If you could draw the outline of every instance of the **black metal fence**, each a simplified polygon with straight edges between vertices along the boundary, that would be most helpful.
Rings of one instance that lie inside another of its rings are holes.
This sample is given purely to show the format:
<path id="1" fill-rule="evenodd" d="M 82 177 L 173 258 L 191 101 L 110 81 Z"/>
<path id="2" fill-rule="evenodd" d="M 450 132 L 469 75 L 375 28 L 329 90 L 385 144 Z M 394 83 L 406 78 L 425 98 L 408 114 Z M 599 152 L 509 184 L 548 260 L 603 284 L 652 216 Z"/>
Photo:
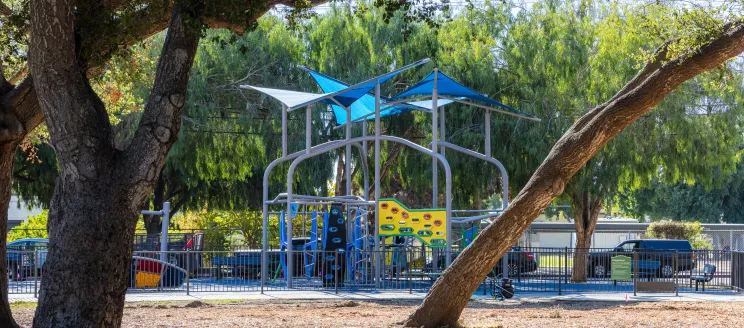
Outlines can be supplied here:
<path id="1" fill-rule="evenodd" d="M 388 247 L 380 251 L 333 251 L 297 250 L 293 252 L 293 275 L 288 275 L 287 253 L 283 251 L 205 251 L 135 252 L 128 280 L 129 292 L 242 292 L 280 290 L 371 291 L 380 290 L 418 292 L 426 292 L 443 271 L 445 258 L 443 250 L 418 247 Z M 735 293 L 741 291 L 744 284 L 744 253 L 712 250 L 639 252 L 635 251 L 621 252 L 605 249 L 574 249 L 522 248 L 508 253 L 486 277 L 476 293 L 486 293 L 488 285 L 502 278 L 504 272 L 512 280 L 516 293 L 541 292 L 561 294 L 599 292 L 644 293 L 649 292 L 686 293 Z M 44 250 L 22 251 L 9 250 L 7 257 L 10 294 L 37 294 L 40 281 L 48 273 L 43 270 L 46 254 Z M 266 276 L 262 283 L 261 256 L 267 257 Z"/>
<path id="2" fill-rule="evenodd" d="M 744 291 L 744 252 L 732 252 L 732 264 L 731 269 L 732 267 L 731 274 L 732 280 L 731 285 L 738 291 Z"/>

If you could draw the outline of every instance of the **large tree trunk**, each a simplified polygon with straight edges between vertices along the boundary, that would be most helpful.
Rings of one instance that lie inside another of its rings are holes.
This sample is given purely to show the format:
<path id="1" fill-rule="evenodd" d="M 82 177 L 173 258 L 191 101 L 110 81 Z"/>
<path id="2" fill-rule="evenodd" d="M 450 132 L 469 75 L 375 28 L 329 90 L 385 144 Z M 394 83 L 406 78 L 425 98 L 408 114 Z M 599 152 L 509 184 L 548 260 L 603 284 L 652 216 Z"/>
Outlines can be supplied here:
<path id="1" fill-rule="evenodd" d="M 699 48 L 667 61 L 668 43 L 662 46 L 655 54 L 652 60 L 617 94 L 607 102 L 592 110 L 582 117 L 562 136 L 522 190 L 496 222 L 488 226 L 460 255 L 436 282 L 421 305 L 405 322 L 406 326 L 424 327 L 455 326 L 463 309 L 480 283 L 496 263 L 519 238 L 535 219 L 564 189 L 567 182 L 591 157 L 625 128 L 649 110 L 683 82 L 722 63 L 744 51 L 744 23 L 737 22 L 725 26 L 719 35 Z"/>
<path id="2" fill-rule="evenodd" d="M 51 205 L 48 225 L 50 244 L 45 270 L 51 273 L 42 280 L 37 311 L 34 320 L 34 327 L 117 327 L 121 325 L 126 284 L 131 259 L 134 228 L 147 195 L 151 192 L 161 171 L 168 151 L 177 138 L 184 104 L 189 73 L 195 55 L 200 33 L 197 19 L 190 10 L 199 7 L 175 8 L 158 65 L 154 84 L 138 129 L 130 145 L 123 151 L 118 150 L 113 143 L 111 126 L 104 105 L 90 87 L 77 58 L 75 28 L 75 2 L 71 0 L 51 2 L 39 0 L 32 2 L 32 28 L 30 50 L 30 67 L 41 107 L 46 117 L 52 144 L 59 160 L 60 172 Z"/>
<path id="3" fill-rule="evenodd" d="M 11 196 L 12 176 L 14 160 L 14 156 L 20 140 L 5 143 L 0 145 L 0 243 L 0 272 L 5 273 L 7 270 L 6 251 L 8 210 Z M 16 327 L 18 326 L 12 317 L 8 299 L 8 274 L 3 274 L 4 277 L 0 279 L 0 327 Z"/>
<path id="4" fill-rule="evenodd" d="M 576 240 L 574 252 L 571 276 L 572 276 L 572 282 L 587 282 L 587 277 L 588 255 L 592 240 L 592 236 L 595 229 L 599 214 L 601 209 L 602 199 L 598 197 L 592 197 L 589 191 L 578 192 L 571 194 L 571 200 L 574 217 L 574 222 L 576 233 Z"/>

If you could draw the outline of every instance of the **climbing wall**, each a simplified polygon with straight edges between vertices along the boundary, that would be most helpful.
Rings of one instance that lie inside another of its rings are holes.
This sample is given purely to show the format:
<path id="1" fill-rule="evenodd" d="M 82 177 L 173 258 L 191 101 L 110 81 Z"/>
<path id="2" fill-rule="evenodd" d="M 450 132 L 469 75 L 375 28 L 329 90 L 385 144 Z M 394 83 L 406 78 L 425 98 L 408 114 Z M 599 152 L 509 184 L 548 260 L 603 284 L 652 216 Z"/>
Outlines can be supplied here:
<path id="1" fill-rule="evenodd" d="M 426 245 L 434 248 L 445 247 L 447 242 L 446 229 L 446 213 L 445 209 L 418 209 L 412 210 L 408 208 L 396 199 L 392 198 L 381 199 L 378 203 L 379 221 L 377 224 L 380 236 L 414 236 Z"/>
<path id="2" fill-rule="evenodd" d="M 344 216 L 344 206 L 335 203 L 331 208 L 329 215 L 324 218 L 322 245 L 323 254 L 322 265 L 322 280 L 324 286 L 333 286 L 338 281 L 339 287 L 343 285 L 346 267 L 346 256 L 344 253 L 346 249 L 347 239 L 347 235 L 346 222 Z"/>

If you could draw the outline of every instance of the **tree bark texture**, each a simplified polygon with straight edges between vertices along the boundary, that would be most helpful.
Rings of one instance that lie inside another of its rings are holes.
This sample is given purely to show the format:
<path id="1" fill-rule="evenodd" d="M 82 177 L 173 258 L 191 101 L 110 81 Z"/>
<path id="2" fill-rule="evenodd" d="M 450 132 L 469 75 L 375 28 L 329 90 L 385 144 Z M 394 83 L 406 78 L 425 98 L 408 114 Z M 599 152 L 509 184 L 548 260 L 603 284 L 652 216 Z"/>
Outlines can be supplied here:
<path id="1" fill-rule="evenodd" d="M 7 268 L 6 253 L 8 209 L 11 195 L 12 177 L 14 158 L 20 140 L 3 143 L 0 147 L 0 209 L 5 208 L 6 210 L 0 212 L 0 260 L 0 272 L 7 273 Z M 8 275 L 4 273 L 4 277 L 0 281 L 0 327 L 19 327 L 12 317 L 9 304 L 8 295 Z"/>
<path id="2" fill-rule="evenodd" d="M 602 199 L 598 197 L 593 197 L 589 191 L 584 191 L 571 194 L 572 211 L 574 215 L 574 224 L 576 232 L 576 237 L 571 276 L 571 282 L 587 282 L 587 272 L 589 248 L 591 247 L 592 237 L 601 209 Z"/>
<path id="3" fill-rule="evenodd" d="M 668 43 L 659 48 L 650 62 L 617 94 L 607 102 L 593 109 L 576 121 L 556 143 L 546 158 L 503 214 L 483 231 L 455 260 L 452 264 L 435 283 L 420 306 L 405 322 L 406 326 L 423 327 L 455 326 L 462 311 L 479 284 L 496 263 L 519 238 L 534 220 L 550 203 L 553 199 L 561 194 L 571 177 L 598 151 L 626 127 L 648 111 L 682 83 L 701 73 L 713 68 L 744 51 L 744 22 L 735 22 L 724 27 L 720 35 L 698 48 L 674 58 L 667 58 Z"/>
<path id="4" fill-rule="evenodd" d="M 6 258 L 6 240 L 7 212 L 10 200 L 12 181 L 9 177 L 13 170 L 13 155 L 16 148 L 26 135 L 38 126 L 44 118 L 37 96 L 34 83 L 27 65 L 24 69 L 13 76 L 7 82 L 4 76 L 0 76 L 0 146 L 2 153 L 0 157 L 0 176 L 7 177 L 0 180 L 0 198 L 0 212 L 5 213 L 0 225 L 3 233 L 0 239 L 0 258 Z M 101 54 L 98 57 L 110 57 L 113 49 L 129 46 L 167 28 L 170 23 L 171 15 L 167 12 L 158 12 L 144 8 L 141 14 L 142 20 L 119 21 L 117 31 L 128 31 L 128 33 L 117 33 L 109 37 L 117 46 L 112 48 L 109 43 L 95 43 L 100 47 L 91 51 Z M 239 21 L 229 21 L 224 19 L 224 9 L 220 9 L 220 3 L 210 3 L 203 21 L 213 28 L 228 28 L 237 33 L 242 33 L 247 25 L 245 21 L 254 21 L 264 14 L 267 10 L 277 4 L 292 6 L 294 1 L 268 1 L 259 7 L 254 1 L 247 1 L 242 4 L 245 8 L 230 8 L 234 12 L 243 12 L 248 16 Z M 0 286 L 3 295 L 0 302 L 0 327 L 16 326 L 9 311 L 7 299 L 7 276 L 0 278 Z M 105 9 L 115 11 L 126 5 L 127 1 L 104 1 Z M 90 77 L 102 72 L 101 67 L 83 63 L 80 67 L 89 67 L 86 76 Z M 9 16 L 13 12 L 9 7 L 3 6 L 5 10 L 0 14 Z M 5 271 L 6 261 L 0 261 L 0 273 Z M 324 0 L 311 1 L 311 5 L 322 4 Z M 87 40 L 80 40 L 80 44 L 88 44 Z M 51 6 L 56 5 L 50 2 L 45 4 Z M 169 0 L 163 3 L 173 3 Z M 26 30 L 32 30 L 30 26 Z"/>
<path id="5" fill-rule="evenodd" d="M 7 81 L 2 73 L 2 67 L 0 64 L 0 214 L 0 260 L 0 272 L 7 272 L 7 250 L 6 246 L 7 238 L 7 227 L 8 211 L 11 195 L 14 166 L 14 156 L 20 143 L 30 131 L 40 124 L 42 116 L 35 98 L 31 79 L 27 78 L 17 85 L 13 85 Z M 8 299 L 8 275 L 4 274 L 0 281 L 0 327 L 17 327 L 10 310 Z"/>
<path id="6" fill-rule="evenodd" d="M 29 64 L 38 97 L 60 165 L 60 172 L 50 208 L 48 225 L 50 244 L 45 269 L 49 273 L 41 283 L 39 302 L 34 320 L 34 327 L 117 327 L 121 325 L 127 278 L 132 255 L 132 240 L 137 219 L 147 196 L 152 190 L 163 166 L 166 154 L 178 136 L 190 69 L 196 52 L 200 33 L 197 27 L 187 26 L 187 22 L 196 20 L 193 13 L 184 9 L 175 8 L 157 68 L 156 77 L 138 129 L 130 145 L 123 151 L 116 149 L 110 123 L 103 104 L 88 84 L 86 73 L 78 61 L 75 38 L 75 2 L 71 0 L 55 1 L 32 1 L 30 59 Z"/>

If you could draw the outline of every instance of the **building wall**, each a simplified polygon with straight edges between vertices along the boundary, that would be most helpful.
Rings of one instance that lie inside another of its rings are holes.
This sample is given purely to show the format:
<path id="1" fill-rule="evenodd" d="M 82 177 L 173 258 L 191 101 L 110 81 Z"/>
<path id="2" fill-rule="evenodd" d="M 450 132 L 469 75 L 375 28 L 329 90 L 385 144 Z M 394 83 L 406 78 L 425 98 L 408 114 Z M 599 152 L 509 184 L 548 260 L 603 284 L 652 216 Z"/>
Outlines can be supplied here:
<path id="1" fill-rule="evenodd" d="M 43 210 L 40 208 L 34 208 L 31 210 L 27 210 L 25 203 L 19 201 L 18 196 L 11 196 L 10 204 L 8 211 L 8 230 L 26 221 L 28 216 L 40 214 Z"/>

